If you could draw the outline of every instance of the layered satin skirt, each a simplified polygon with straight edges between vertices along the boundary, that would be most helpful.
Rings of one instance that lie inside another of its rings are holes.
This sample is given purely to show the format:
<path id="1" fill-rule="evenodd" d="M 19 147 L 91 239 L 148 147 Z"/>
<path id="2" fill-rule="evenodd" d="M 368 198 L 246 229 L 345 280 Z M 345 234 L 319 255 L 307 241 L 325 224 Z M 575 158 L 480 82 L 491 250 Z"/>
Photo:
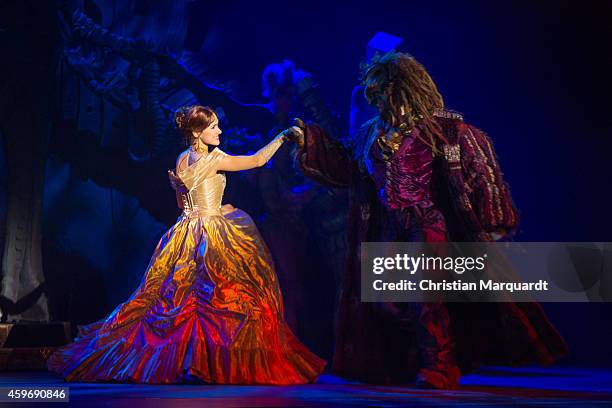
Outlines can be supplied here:
<path id="1" fill-rule="evenodd" d="M 297 384 L 314 382 L 323 370 L 326 363 L 308 350 L 294 335 L 284 321 L 282 299 L 271 256 L 252 219 L 242 211 L 237 209 L 227 215 L 189 216 L 183 214 L 161 239 L 156 248 L 140 285 L 129 299 L 118 307 L 104 320 L 79 328 L 79 334 L 74 342 L 57 350 L 48 360 L 48 368 L 63 375 L 67 381 L 108 381 L 150 383 L 176 383 L 197 378 L 206 383 L 225 384 Z"/>

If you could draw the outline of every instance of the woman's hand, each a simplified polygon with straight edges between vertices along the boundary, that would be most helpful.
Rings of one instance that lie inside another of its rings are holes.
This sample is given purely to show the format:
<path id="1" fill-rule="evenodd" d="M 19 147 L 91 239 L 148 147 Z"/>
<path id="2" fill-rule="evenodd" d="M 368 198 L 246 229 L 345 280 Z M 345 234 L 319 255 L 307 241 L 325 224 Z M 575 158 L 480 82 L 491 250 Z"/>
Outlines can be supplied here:
<path id="1" fill-rule="evenodd" d="M 299 127 L 295 126 L 291 126 L 291 127 L 283 131 L 282 134 L 285 140 L 287 140 L 294 141 L 300 137 L 303 137 L 303 132 Z"/>
<path id="2" fill-rule="evenodd" d="M 282 132 L 284 139 L 290 141 L 295 142 L 300 148 L 303 147 L 304 143 L 304 132 L 300 127 L 296 126 L 293 126 L 289 128 Z"/>

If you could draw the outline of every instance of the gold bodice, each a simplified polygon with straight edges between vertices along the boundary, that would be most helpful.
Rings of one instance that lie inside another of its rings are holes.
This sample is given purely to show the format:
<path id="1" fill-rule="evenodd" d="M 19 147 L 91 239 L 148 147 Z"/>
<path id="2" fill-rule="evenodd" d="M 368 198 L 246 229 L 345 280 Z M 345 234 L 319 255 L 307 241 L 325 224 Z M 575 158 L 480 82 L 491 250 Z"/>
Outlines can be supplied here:
<path id="1" fill-rule="evenodd" d="M 226 184 L 226 176 L 216 172 L 216 165 L 226 154 L 217 148 L 206 156 L 199 159 L 177 174 L 188 190 L 186 193 L 181 194 L 181 198 L 183 203 L 183 213 L 189 217 L 194 217 L 216 215 L 222 215 L 221 211 L 221 207 L 223 195 Z"/>

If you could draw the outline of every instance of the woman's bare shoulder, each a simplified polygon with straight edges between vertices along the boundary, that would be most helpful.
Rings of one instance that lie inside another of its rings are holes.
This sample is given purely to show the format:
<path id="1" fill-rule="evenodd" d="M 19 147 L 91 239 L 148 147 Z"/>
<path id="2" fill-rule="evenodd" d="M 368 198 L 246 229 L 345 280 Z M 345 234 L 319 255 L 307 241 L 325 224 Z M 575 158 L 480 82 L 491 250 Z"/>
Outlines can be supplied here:
<path id="1" fill-rule="evenodd" d="M 184 170 L 187 166 L 188 162 L 188 157 L 190 149 L 186 149 L 185 151 L 181 152 L 178 156 L 176 160 L 176 172 Z"/>

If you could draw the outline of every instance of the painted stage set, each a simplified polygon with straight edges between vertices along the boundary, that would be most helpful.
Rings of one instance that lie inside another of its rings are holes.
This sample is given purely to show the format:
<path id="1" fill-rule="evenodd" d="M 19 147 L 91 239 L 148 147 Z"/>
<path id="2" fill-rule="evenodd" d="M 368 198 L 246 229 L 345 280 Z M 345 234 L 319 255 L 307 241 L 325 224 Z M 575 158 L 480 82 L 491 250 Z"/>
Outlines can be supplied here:
<path id="1" fill-rule="evenodd" d="M 280 407 L 367 406 L 383 407 L 432 406 L 440 407 L 481 406 L 511 407 L 515 406 L 538 407 L 612 407 L 612 371 L 601 369 L 556 368 L 552 369 L 528 368 L 486 367 L 477 374 L 471 374 L 463 377 L 461 390 L 455 391 L 433 390 L 420 390 L 413 387 L 371 385 L 348 382 L 330 375 L 323 375 L 316 384 L 284 387 L 268 386 L 175 385 L 162 386 L 135 384 L 70 384 L 70 406 L 89 407 L 131 407 L 135 406 L 176 407 Z M 55 386 L 67 385 L 55 375 L 40 372 L 18 373 L 0 373 L 0 387 Z M 63 403 L 48 403 L 49 406 L 57 406 Z M 44 406 L 44 403 L 37 403 L 32 406 Z"/>

